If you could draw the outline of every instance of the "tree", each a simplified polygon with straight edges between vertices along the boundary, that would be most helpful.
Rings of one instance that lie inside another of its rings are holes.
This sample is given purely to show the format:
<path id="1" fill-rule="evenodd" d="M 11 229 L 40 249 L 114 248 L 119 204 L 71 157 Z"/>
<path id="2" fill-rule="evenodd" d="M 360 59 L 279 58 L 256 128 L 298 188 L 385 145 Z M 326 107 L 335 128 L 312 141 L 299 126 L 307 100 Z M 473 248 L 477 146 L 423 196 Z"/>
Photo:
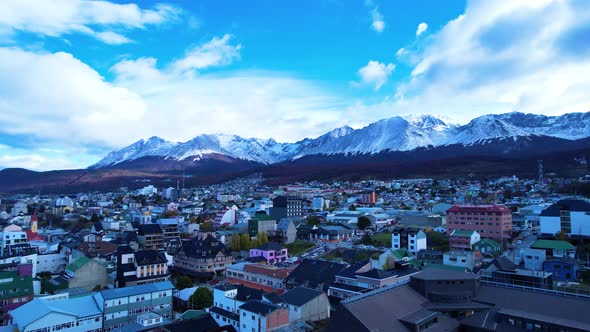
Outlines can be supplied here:
<path id="1" fill-rule="evenodd" d="M 100 221 L 100 220 L 96 213 L 93 213 L 91 218 L 91 222 L 94 223 L 96 223 Z"/>
<path id="2" fill-rule="evenodd" d="M 240 236 L 240 246 L 241 250 L 249 250 L 251 247 L 251 242 L 250 237 L 248 233 L 242 233 Z"/>
<path id="3" fill-rule="evenodd" d="M 171 218 L 175 217 L 179 215 L 179 211 L 175 210 L 168 210 L 161 214 L 161 216 L 164 218 Z"/>
<path id="4" fill-rule="evenodd" d="M 359 229 L 363 230 L 370 226 L 371 226 L 371 222 L 369 218 L 365 216 L 362 216 L 358 218 L 358 222 L 357 225 Z"/>
<path id="5" fill-rule="evenodd" d="M 310 225 L 319 225 L 321 222 L 319 217 L 317 216 L 311 216 L 307 218 L 307 224 Z"/>
<path id="6" fill-rule="evenodd" d="M 191 278 L 187 276 L 181 275 L 176 278 L 176 285 L 175 285 L 178 290 L 183 290 L 181 289 L 189 288 L 193 287 L 193 282 Z"/>
<path id="7" fill-rule="evenodd" d="M 214 231 L 214 224 L 211 222 L 204 222 L 199 225 L 199 230 L 203 232 L 209 232 Z"/>
<path id="8" fill-rule="evenodd" d="M 232 237 L 230 244 L 230 248 L 234 251 L 240 251 L 241 247 L 240 240 L 240 236 L 235 235 L 235 236 Z"/>
<path id="9" fill-rule="evenodd" d="M 555 235 L 555 239 L 557 240 L 566 241 L 568 240 L 567 233 L 562 230 Z"/>
<path id="10" fill-rule="evenodd" d="M 268 237 L 266 233 L 267 232 L 259 232 L 257 236 L 257 246 L 261 246 L 267 243 L 268 243 Z"/>
<path id="11" fill-rule="evenodd" d="M 200 310 L 211 307 L 213 304 L 213 293 L 208 288 L 204 287 L 200 287 L 189 297 L 189 304 L 191 309 L 195 309 Z"/>

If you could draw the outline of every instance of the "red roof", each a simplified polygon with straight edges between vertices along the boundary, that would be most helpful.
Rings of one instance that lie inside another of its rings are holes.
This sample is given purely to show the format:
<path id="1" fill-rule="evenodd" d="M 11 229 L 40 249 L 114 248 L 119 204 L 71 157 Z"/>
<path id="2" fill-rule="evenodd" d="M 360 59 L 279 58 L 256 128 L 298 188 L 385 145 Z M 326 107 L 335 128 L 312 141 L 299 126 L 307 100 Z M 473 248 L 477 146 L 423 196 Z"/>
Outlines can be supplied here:
<path id="1" fill-rule="evenodd" d="M 512 211 L 504 206 L 498 205 L 455 205 L 446 211 L 448 212 L 466 212 L 487 213 L 511 213 Z"/>

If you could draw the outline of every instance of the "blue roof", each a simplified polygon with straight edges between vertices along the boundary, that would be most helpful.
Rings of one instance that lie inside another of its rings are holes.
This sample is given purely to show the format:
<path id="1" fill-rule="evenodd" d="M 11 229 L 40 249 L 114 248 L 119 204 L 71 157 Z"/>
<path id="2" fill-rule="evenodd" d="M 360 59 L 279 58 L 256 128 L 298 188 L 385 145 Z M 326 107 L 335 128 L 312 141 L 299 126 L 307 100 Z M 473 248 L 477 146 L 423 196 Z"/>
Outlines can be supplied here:
<path id="1" fill-rule="evenodd" d="M 78 318 L 95 316 L 103 314 L 92 295 L 73 298 L 58 300 L 46 300 L 39 298 L 23 305 L 11 311 L 14 323 L 18 326 L 19 330 L 23 330 L 28 325 L 38 319 L 50 313 L 55 312 L 73 316 Z"/>
<path id="2" fill-rule="evenodd" d="M 174 285 L 169 281 L 165 281 L 163 282 L 153 283 L 141 285 L 125 287 L 121 288 L 110 289 L 101 291 L 100 293 L 105 300 L 131 296 L 141 294 L 154 292 L 175 289 Z"/>

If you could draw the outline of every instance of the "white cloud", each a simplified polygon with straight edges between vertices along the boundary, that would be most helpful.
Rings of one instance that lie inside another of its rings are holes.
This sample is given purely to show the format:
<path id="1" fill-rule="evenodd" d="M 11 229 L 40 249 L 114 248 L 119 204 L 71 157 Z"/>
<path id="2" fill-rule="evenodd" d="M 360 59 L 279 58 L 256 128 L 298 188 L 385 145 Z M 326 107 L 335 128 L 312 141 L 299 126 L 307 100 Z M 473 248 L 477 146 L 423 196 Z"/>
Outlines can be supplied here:
<path id="1" fill-rule="evenodd" d="M 416 36 L 420 36 L 423 33 L 428 29 L 428 24 L 427 24 L 423 22 L 419 24 L 416 32 Z"/>
<path id="2" fill-rule="evenodd" d="M 372 23 L 371 26 L 373 30 L 379 33 L 381 33 L 385 28 L 385 23 L 382 16 L 377 7 L 375 7 L 371 12 L 372 19 Z"/>
<path id="3" fill-rule="evenodd" d="M 180 10 L 172 6 L 166 5 L 157 5 L 152 9 L 143 9 L 134 4 L 118 4 L 107 1 L 67 0 L 3 0 L 0 12 L 0 31 L 8 32 L 13 31 L 25 31 L 55 37 L 75 33 L 87 34 L 109 44 L 122 44 L 130 41 L 125 36 L 111 30 L 114 28 L 121 29 L 142 29 L 147 25 L 158 25 L 175 20 L 180 15 Z"/>
<path id="4" fill-rule="evenodd" d="M 406 112 L 428 112 L 432 110 L 464 120 L 483 114 L 517 111 L 554 115 L 569 112 L 582 112 L 590 110 L 590 98 L 587 93 L 590 89 L 590 49 L 584 41 L 590 30 L 590 3 L 582 1 L 519 1 L 499 2 L 493 1 L 469 1 L 465 13 L 447 23 L 441 30 L 430 35 L 428 40 L 406 47 L 402 55 L 413 65 L 411 78 L 397 87 L 396 99 L 390 107 Z"/>
<path id="5" fill-rule="evenodd" d="M 367 65 L 359 69 L 357 73 L 360 77 L 360 84 L 369 85 L 374 85 L 375 90 L 380 89 L 387 81 L 390 75 L 395 68 L 395 65 L 391 63 L 387 64 L 378 62 L 379 61 L 370 60 Z"/>
<path id="6" fill-rule="evenodd" d="M 186 53 L 185 57 L 177 61 L 173 64 L 174 70 L 181 71 L 179 72 L 190 70 L 198 70 L 216 66 L 223 66 L 231 64 L 235 60 L 240 59 L 240 49 L 242 48 L 241 44 L 233 45 L 230 44 L 231 35 L 227 34 L 220 38 L 216 37 L 204 44 L 193 48 Z"/>

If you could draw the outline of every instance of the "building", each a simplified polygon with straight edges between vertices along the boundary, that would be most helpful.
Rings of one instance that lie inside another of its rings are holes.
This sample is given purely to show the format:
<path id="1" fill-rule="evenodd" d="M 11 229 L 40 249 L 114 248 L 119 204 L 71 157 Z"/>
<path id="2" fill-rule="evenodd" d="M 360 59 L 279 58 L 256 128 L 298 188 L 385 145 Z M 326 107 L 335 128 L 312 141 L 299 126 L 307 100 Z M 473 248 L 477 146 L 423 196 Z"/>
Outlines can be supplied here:
<path id="1" fill-rule="evenodd" d="M 471 271 L 482 263 L 482 258 L 481 254 L 477 251 L 457 250 L 453 250 L 443 253 L 443 264 L 445 265 L 464 268 L 465 269 Z"/>
<path id="2" fill-rule="evenodd" d="M 325 206 L 325 201 L 324 197 L 320 196 L 314 196 L 312 199 L 312 209 L 315 211 L 323 211 Z"/>
<path id="3" fill-rule="evenodd" d="M 281 295 L 281 302 L 289 306 L 289 323 L 300 322 L 313 322 L 330 318 L 330 305 L 328 297 L 326 293 L 322 291 L 303 287 L 296 287 Z"/>
<path id="4" fill-rule="evenodd" d="M 473 250 L 476 250 L 482 253 L 482 255 L 487 254 L 495 255 L 497 253 L 501 251 L 501 245 L 497 242 L 493 240 L 488 238 L 484 238 L 474 244 L 473 245 Z"/>
<path id="5" fill-rule="evenodd" d="M 239 331 L 242 332 L 262 332 L 273 331 L 289 325 L 289 309 L 276 305 L 270 303 L 257 300 L 252 300 L 239 307 L 240 326 Z"/>
<path id="6" fill-rule="evenodd" d="M 292 220 L 286 219 L 282 219 L 276 226 L 276 231 L 271 235 L 276 241 L 287 244 L 294 242 L 297 238 L 297 229 L 295 225 Z"/>
<path id="7" fill-rule="evenodd" d="M 350 238 L 354 235 L 354 230 L 348 227 L 341 225 L 332 225 L 328 226 L 320 226 L 311 230 L 309 241 L 313 239 L 328 242 L 340 242 Z"/>
<path id="8" fill-rule="evenodd" d="M 23 305 L 28 302 L 33 300 L 34 291 L 33 286 L 33 279 L 30 273 L 30 267 L 22 266 L 18 266 L 16 271 L 0 271 L 0 325 L 8 325 L 11 319 L 9 312 Z"/>
<path id="9" fill-rule="evenodd" d="M 347 331 L 486 331 L 524 331 L 528 330 L 547 331 L 590 331 L 590 316 L 585 314 L 590 308 L 590 300 L 561 293 L 500 285 L 485 280 L 474 274 L 431 268 L 411 276 L 410 281 L 405 284 L 392 286 L 342 301 L 332 317 L 328 328 L 328 332 Z"/>
<path id="10" fill-rule="evenodd" d="M 27 233 L 21 230 L 23 229 L 19 226 L 12 224 L 13 225 L 6 226 L 2 232 L 0 236 L 0 256 L 6 255 L 5 253 L 10 251 L 10 247 L 16 246 L 27 243 Z"/>
<path id="11" fill-rule="evenodd" d="M 304 211 L 305 201 L 301 198 L 293 196 L 281 196 L 274 197 L 273 202 L 273 206 L 269 209 L 270 215 L 273 219 L 278 220 L 285 218 L 295 220 L 302 220 L 305 216 L 305 209 Z"/>
<path id="12" fill-rule="evenodd" d="M 102 288 L 107 286 L 107 267 L 96 260 L 83 256 L 66 266 L 64 273 L 47 281 L 45 284 L 45 289 L 50 292 L 54 292 L 65 289 L 72 288 L 82 288 L 88 291 Z"/>
<path id="13" fill-rule="evenodd" d="M 117 273 L 116 288 L 166 281 L 170 279 L 170 272 L 168 271 L 167 260 L 163 253 L 155 250 L 140 250 L 135 252 L 128 246 L 119 246 L 117 254 Z"/>
<path id="14" fill-rule="evenodd" d="M 147 250 L 164 250 L 164 235 L 161 226 L 157 224 L 140 224 L 138 227 L 138 240 L 141 248 Z"/>
<path id="15" fill-rule="evenodd" d="M 463 230 L 455 229 L 450 233 L 449 238 L 449 247 L 452 249 L 461 249 L 472 250 L 475 243 L 479 242 L 481 240 L 480 236 L 478 232 L 473 230 Z"/>
<path id="16" fill-rule="evenodd" d="M 570 258 L 554 258 L 552 257 L 543 262 L 543 271 L 547 272 L 552 274 L 553 280 L 558 281 L 574 282 L 577 280 L 577 276 L 578 268 L 579 264 L 574 259 Z"/>
<path id="17" fill-rule="evenodd" d="M 176 272 L 200 279 L 206 279 L 211 278 L 216 275 L 223 275 L 227 266 L 233 264 L 233 258 L 231 254 L 231 250 L 227 247 L 219 240 L 209 234 L 205 234 L 202 236 L 197 236 L 189 241 L 184 242 L 179 250 L 173 258 L 174 269 Z"/>
<path id="18" fill-rule="evenodd" d="M 499 242 L 511 238 L 512 226 L 512 211 L 505 207 L 497 205 L 455 205 L 447 210 L 446 216 L 447 224 L 447 236 L 457 229 L 462 230 L 476 230 L 482 238 L 491 238 Z"/>
<path id="19" fill-rule="evenodd" d="M 226 274 L 226 281 L 231 284 L 239 284 L 257 289 L 261 289 L 268 292 L 272 292 L 279 291 L 285 288 L 286 279 L 291 271 L 291 269 L 285 268 L 278 268 L 274 266 L 243 262 L 239 262 L 227 267 Z"/>
<path id="20" fill-rule="evenodd" d="M 89 295 L 80 297 L 52 300 L 38 298 L 16 309 L 11 312 L 13 324 L 16 329 L 21 332 L 47 332 L 52 331 L 75 332 L 99 332 L 103 331 L 103 313 L 97 304 L 93 295 Z"/>
<path id="21" fill-rule="evenodd" d="M 543 271 L 543 265 L 546 259 L 546 251 L 539 249 L 525 248 L 522 252 L 525 269 L 532 270 Z"/>
<path id="22" fill-rule="evenodd" d="M 361 203 L 364 204 L 371 205 L 371 206 L 376 204 L 379 201 L 378 194 L 374 191 L 370 193 L 361 194 Z"/>
<path id="23" fill-rule="evenodd" d="M 557 257 L 565 257 L 574 258 L 575 256 L 576 248 L 570 243 L 566 241 L 554 240 L 546 240 L 542 239 L 536 241 L 529 246 L 534 249 L 541 249 L 546 251 L 546 256 Z"/>
<path id="24" fill-rule="evenodd" d="M 180 245 L 180 238 L 179 221 L 182 219 L 174 218 L 165 218 L 161 219 L 157 219 L 157 223 L 160 227 L 162 231 L 164 247 L 169 250 L 172 251 L 176 250 Z"/>
<path id="25" fill-rule="evenodd" d="M 235 204 L 230 208 L 226 208 L 221 210 L 217 212 L 215 217 L 213 221 L 217 225 L 233 225 L 237 223 L 238 221 L 238 208 Z"/>
<path id="26" fill-rule="evenodd" d="M 427 240 L 426 235 L 421 229 L 411 228 L 396 228 L 392 233 L 392 250 L 398 250 L 396 249 L 406 248 L 411 254 L 416 255 L 421 250 L 427 249 Z"/>
<path id="27" fill-rule="evenodd" d="M 269 216 L 265 215 L 257 215 L 248 221 L 248 232 L 251 237 L 256 237 L 259 233 L 263 233 L 274 232 L 276 229 L 276 220 Z"/>
<path id="28" fill-rule="evenodd" d="M 243 324 L 240 323 L 241 318 L 239 308 L 247 302 L 253 300 L 261 300 L 264 293 L 262 291 L 239 285 L 223 284 L 215 287 L 213 291 L 214 299 L 214 305 L 209 309 L 211 316 L 219 326 L 230 325 L 237 331 L 242 331 Z M 246 319 L 251 317 L 245 317 Z"/>
<path id="29" fill-rule="evenodd" d="M 540 232 L 543 234 L 550 234 L 554 235 L 559 232 L 562 231 L 571 236 L 590 236 L 590 203 L 584 200 L 578 200 L 573 199 L 569 200 L 561 200 L 551 205 L 542 211 L 540 217 Z"/>
<path id="30" fill-rule="evenodd" d="M 300 286 L 327 291 L 332 283 L 334 283 L 336 275 L 348 267 L 348 264 L 344 264 L 326 261 L 311 259 L 304 259 L 289 275 L 286 282 L 288 288 L 292 288 Z"/>
<path id="31" fill-rule="evenodd" d="M 273 242 L 269 242 L 265 244 L 256 248 L 250 249 L 249 254 L 250 258 L 257 257 L 264 257 L 264 258 L 268 264 L 274 264 L 283 262 L 288 259 L 288 252 L 287 248 L 284 248 L 280 245 Z"/>

